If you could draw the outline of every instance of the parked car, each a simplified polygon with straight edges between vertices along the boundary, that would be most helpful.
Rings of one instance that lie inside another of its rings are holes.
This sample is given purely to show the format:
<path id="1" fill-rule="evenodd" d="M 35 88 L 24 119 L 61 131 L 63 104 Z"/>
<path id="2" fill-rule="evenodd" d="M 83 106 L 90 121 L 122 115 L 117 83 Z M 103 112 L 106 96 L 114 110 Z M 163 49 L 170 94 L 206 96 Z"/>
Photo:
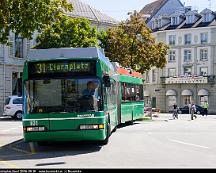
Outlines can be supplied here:
<path id="1" fill-rule="evenodd" d="M 4 108 L 3 116 L 11 116 L 13 118 L 18 119 L 22 119 L 23 111 L 23 98 L 18 96 L 8 96 L 10 97 L 6 98 Z"/>
<path id="2" fill-rule="evenodd" d="M 187 106 L 185 106 L 181 108 L 180 107 L 178 113 L 187 114 L 189 114 L 189 107 Z M 196 106 L 196 112 L 194 113 L 199 114 L 203 114 L 204 112 L 204 108 L 198 105 L 194 105 Z"/>

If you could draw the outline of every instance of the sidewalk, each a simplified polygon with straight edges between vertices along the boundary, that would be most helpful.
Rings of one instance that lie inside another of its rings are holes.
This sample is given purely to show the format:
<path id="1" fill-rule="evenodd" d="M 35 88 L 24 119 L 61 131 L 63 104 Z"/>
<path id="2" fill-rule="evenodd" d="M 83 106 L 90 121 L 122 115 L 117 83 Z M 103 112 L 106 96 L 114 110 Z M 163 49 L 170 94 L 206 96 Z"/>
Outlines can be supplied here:
<path id="1" fill-rule="evenodd" d="M 158 113 L 157 116 L 153 116 L 152 119 L 152 120 L 156 120 L 163 121 L 173 120 L 173 116 L 172 113 Z M 216 120 L 216 115 L 209 115 L 206 117 L 207 116 L 197 115 L 197 119 L 209 119 Z M 188 114 L 178 114 L 179 119 L 184 119 L 182 120 L 186 119 L 184 120 L 190 120 L 190 116 L 192 115 Z"/>

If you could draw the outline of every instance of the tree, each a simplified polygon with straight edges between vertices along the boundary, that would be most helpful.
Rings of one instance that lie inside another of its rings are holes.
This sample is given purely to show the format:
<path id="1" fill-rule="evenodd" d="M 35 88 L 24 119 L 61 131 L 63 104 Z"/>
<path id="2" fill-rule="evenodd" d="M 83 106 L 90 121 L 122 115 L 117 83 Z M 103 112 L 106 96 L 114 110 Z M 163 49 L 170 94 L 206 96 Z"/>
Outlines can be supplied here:
<path id="1" fill-rule="evenodd" d="M 124 22 L 120 22 L 119 26 L 109 29 L 105 34 L 104 32 L 100 33 L 99 38 L 101 42 L 100 46 L 105 49 L 106 56 L 108 56 L 112 61 L 117 62 L 124 66 L 129 67 L 142 73 L 147 70 L 151 69 L 151 67 L 163 68 L 166 64 L 166 57 L 168 46 L 162 42 L 156 43 L 155 39 L 151 33 L 151 31 L 146 25 L 141 15 L 135 11 L 130 17 L 131 18 Z"/>
<path id="2" fill-rule="evenodd" d="M 5 44 L 9 43 L 8 42 L 8 38 L 10 31 L 11 31 L 17 35 L 30 39 L 32 38 L 32 35 L 35 30 L 41 30 L 44 26 L 48 25 L 54 21 L 58 18 L 66 11 L 70 11 L 73 9 L 72 4 L 68 3 L 67 0 L 0 0 L 0 43 Z"/>
<path id="3" fill-rule="evenodd" d="M 71 47 L 90 47 L 97 46 L 98 42 L 97 36 L 97 32 L 96 28 L 90 26 L 90 24 L 89 20 L 82 18 L 73 18 L 66 16 L 62 16 L 60 20 L 56 20 L 56 21 L 51 24 L 53 25 L 48 26 L 42 30 L 41 34 L 39 34 L 37 38 L 37 42 L 38 44 L 34 47 L 37 48 L 50 48 Z"/>

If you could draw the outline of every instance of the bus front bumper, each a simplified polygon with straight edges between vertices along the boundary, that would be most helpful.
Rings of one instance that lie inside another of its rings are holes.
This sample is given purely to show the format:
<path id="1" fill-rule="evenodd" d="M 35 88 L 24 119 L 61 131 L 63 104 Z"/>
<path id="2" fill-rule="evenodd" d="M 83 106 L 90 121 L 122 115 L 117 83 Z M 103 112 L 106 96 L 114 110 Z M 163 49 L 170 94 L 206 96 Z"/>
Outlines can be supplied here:
<path id="1" fill-rule="evenodd" d="M 24 141 L 27 142 L 35 142 L 44 141 L 48 142 L 63 141 L 100 141 L 105 139 L 106 137 L 106 132 L 105 134 L 106 129 L 103 129 L 99 130 L 87 130 L 69 131 L 56 131 L 38 132 L 24 132 Z"/>

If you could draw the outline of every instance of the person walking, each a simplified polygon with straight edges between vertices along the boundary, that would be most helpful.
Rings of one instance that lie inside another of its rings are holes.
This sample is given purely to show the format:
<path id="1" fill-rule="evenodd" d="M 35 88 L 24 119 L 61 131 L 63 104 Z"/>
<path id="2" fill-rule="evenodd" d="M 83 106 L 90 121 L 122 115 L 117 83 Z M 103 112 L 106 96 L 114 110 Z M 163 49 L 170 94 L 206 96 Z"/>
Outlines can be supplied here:
<path id="1" fill-rule="evenodd" d="M 174 118 L 178 119 L 178 107 L 176 103 L 173 105 L 173 119 L 176 119 Z"/>
<path id="2" fill-rule="evenodd" d="M 196 107 L 194 103 L 191 105 L 191 112 L 190 110 L 191 114 L 191 120 L 195 119 L 194 118 L 194 117 L 197 118 L 196 114 L 195 116 L 196 111 Z"/>
<path id="3" fill-rule="evenodd" d="M 191 103 L 188 104 L 189 110 L 189 114 L 191 114 Z"/>
<path id="4" fill-rule="evenodd" d="M 204 111 L 203 117 L 204 115 L 208 116 L 208 111 L 209 105 L 207 101 L 205 101 L 203 105 Z"/>

